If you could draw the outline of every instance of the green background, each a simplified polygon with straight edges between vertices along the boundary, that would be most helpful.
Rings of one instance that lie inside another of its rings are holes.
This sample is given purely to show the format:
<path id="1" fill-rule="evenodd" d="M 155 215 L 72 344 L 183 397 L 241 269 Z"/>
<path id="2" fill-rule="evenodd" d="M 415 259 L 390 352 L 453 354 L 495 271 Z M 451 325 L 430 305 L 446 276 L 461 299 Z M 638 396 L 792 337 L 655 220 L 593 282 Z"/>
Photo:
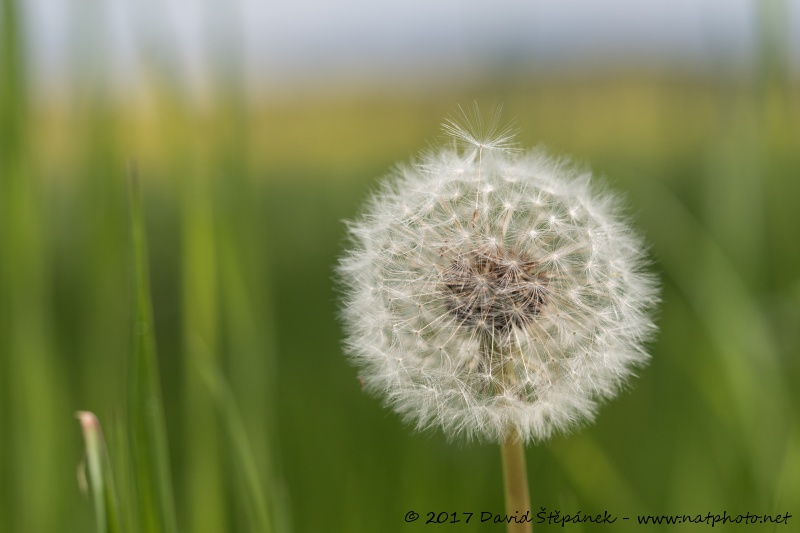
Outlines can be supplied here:
<path id="1" fill-rule="evenodd" d="M 109 436 L 112 462 L 119 461 L 115 436 L 123 433 L 133 305 L 126 174 L 127 161 L 137 159 L 144 192 L 156 333 L 179 530 L 197 532 L 248 531 L 238 454 L 198 368 L 198 358 L 210 357 L 224 374 L 234 394 L 256 460 L 250 467 L 263 484 L 277 531 L 504 531 L 495 524 L 424 525 L 427 512 L 503 512 L 499 449 L 496 445 L 449 441 L 438 432 L 416 433 L 360 389 L 356 371 L 342 354 L 334 266 L 346 243 L 344 225 L 390 167 L 441 140 L 440 124 L 461 104 L 477 101 L 485 110 L 498 102 L 521 129 L 521 146 L 543 143 L 552 153 L 574 156 L 626 197 L 632 217 L 648 241 L 663 288 L 652 361 L 618 398 L 604 406 L 592 427 L 526 449 L 533 508 L 635 517 L 640 514 L 791 513 L 790 526 L 748 526 L 747 531 L 789 531 L 800 522 L 800 245 L 800 90 L 765 39 L 755 71 L 603 67 L 493 74 L 482 82 L 415 93 L 382 93 L 366 87 L 302 96 L 249 98 L 235 76 L 215 77 L 204 105 L 194 105 L 166 71 L 149 71 L 146 97 L 120 97 L 77 75 L 72 85 L 34 94 L 21 43 L 23 35 L 14 1 L 4 0 L 0 52 L 0 532 L 93 531 L 92 502 L 80 494 L 74 472 L 84 450 L 75 410 L 95 411 Z M 618 523 L 619 527 L 567 525 L 565 531 L 637 530 L 646 526 Z M 648 526 L 653 531 L 696 531 L 707 526 Z M 423 516 L 416 524 L 403 522 L 410 509 Z"/>

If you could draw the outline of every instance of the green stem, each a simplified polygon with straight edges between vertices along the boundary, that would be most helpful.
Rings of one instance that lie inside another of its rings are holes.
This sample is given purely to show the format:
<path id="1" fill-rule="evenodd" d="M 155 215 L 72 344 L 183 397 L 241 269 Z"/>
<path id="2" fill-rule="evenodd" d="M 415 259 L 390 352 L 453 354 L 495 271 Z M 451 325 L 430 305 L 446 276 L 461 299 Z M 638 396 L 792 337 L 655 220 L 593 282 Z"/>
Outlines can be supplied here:
<path id="1" fill-rule="evenodd" d="M 532 533 L 530 506 L 530 501 L 525 456 L 523 442 L 516 430 L 511 428 L 501 446 L 501 450 L 505 490 L 506 514 L 510 517 L 517 517 L 521 523 L 512 520 L 508 524 L 507 533 Z"/>

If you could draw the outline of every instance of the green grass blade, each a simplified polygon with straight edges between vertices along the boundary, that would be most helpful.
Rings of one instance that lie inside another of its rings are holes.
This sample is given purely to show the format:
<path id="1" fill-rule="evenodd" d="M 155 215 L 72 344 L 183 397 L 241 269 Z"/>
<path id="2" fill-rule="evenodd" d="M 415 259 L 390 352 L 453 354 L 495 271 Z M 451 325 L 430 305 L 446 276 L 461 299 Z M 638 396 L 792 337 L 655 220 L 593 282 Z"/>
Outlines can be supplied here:
<path id="1" fill-rule="evenodd" d="M 219 358 L 219 317 L 217 259 L 213 195 L 209 189 L 210 177 L 206 169 L 214 164 L 210 162 L 206 165 L 190 166 L 181 184 L 181 226 L 180 230 L 181 286 L 184 371 L 181 378 L 183 395 L 181 436 L 185 443 L 203 442 L 202 446 L 188 445 L 182 455 L 181 500 L 186 503 L 186 527 L 196 533 L 216 533 L 231 526 L 229 512 L 226 506 L 225 488 L 229 483 L 221 459 L 223 454 L 219 426 L 212 401 L 206 392 L 202 379 L 194 369 L 194 344 L 206 345 L 209 358 Z"/>
<path id="2" fill-rule="evenodd" d="M 139 530 L 135 515 L 137 511 L 133 484 L 132 463 L 129 433 L 127 426 L 127 421 L 124 416 L 112 416 L 111 424 L 106 424 L 105 438 L 111 461 L 111 472 L 113 472 L 117 498 L 120 503 L 119 507 L 121 527 L 123 531 L 135 532 Z"/>
<path id="3" fill-rule="evenodd" d="M 115 490 L 110 461 L 98 419 L 92 412 L 81 411 L 75 414 L 81 425 L 84 437 L 89 478 L 95 506 L 97 529 L 98 533 L 118 533 L 122 532 L 118 501 Z"/>
<path id="4" fill-rule="evenodd" d="M 198 369 L 210 391 L 220 415 L 225 432 L 230 440 L 234 460 L 239 469 L 244 486 L 239 491 L 245 495 L 244 502 L 253 530 L 263 533 L 268 533 L 274 531 L 265 491 L 258 474 L 259 470 L 250 444 L 244 424 L 233 394 L 223 374 L 204 350 L 199 346 L 195 346 L 195 360 L 198 365 Z"/>
<path id="5" fill-rule="evenodd" d="M 131 233 L 133 248 L 134 301 L 133 345 L 129 389 L 129 424 L 135 483 L 138 502 L 138 514 L 141 531 L 156 533 L 173 533 L 177 530 L 167 446 L 167 440 L 159 380 L 148 272 L 146 236 L 141 196 L 135 162 L 129 167 Z"/>

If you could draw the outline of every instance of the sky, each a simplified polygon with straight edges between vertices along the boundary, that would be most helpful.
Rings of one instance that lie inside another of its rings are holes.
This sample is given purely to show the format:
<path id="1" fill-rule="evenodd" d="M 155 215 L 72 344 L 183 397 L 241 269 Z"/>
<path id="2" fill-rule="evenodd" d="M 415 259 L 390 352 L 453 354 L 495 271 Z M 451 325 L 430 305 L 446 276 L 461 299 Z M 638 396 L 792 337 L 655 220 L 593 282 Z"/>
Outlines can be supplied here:
<path id="1" fill-rule="evenodd" d="M 343 81 L 357 74 L 364 79 L 395 84 L 416 74 L 453 76 L 488 68 L 547 68 L 607 62 L 616 63 L 675 65 L 698 69 L 721 65 L 744 66 L 752 64 L 758 48 L 759 28 L 757 0 L 493 0 L 403 0 L 297 0 L 286 2 L 271 0 L 23 0 L 31 72 L 39 84 L 53 84 L 76 75 L 116 80 L 119 85 L 129 84 L 148 69 L 160 68 L 172 73 L 188 85 L 200 85 L 212 73 L 241 72 L 251 84 L 288 88 Z M 765 0 L 786 44 L 788 61 L 795 72 L 800 70 L 800 1 Z"/>

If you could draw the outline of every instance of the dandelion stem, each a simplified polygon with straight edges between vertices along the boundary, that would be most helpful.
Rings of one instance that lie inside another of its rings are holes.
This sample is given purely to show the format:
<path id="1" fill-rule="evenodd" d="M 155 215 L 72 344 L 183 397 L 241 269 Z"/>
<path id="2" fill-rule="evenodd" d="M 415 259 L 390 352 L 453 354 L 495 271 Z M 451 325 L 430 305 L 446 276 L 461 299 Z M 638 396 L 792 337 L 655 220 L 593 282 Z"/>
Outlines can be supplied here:
<path id="1" fill-rule="evenodd" d="M 530 501 L 526 465 L 523 442 L 516 430 L 512 428 L 507 434 L 501 446 L 502 463 L 504 476 L 506 511 L 507 516 L 511 518 L 508 522 L 507 533 L 532 533 L 530 518 Z"/>

